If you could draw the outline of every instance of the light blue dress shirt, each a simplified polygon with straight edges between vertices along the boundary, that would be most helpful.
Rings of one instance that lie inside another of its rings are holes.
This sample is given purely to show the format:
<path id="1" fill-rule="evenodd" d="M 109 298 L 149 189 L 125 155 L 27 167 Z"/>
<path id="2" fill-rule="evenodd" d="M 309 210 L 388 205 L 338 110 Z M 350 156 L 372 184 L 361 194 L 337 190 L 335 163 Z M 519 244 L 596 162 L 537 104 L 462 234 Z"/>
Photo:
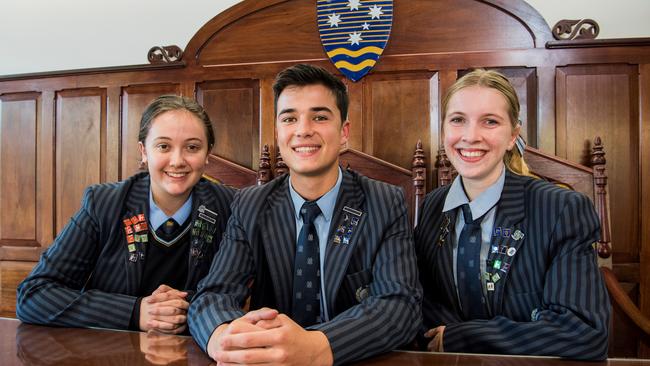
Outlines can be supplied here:
<path id="1" fill-rule="evenodd" d="M 185 202 L 172 216 L 168 216 L 158 207 L 154 201 L 151 189 L 150 188 L 149 197 L 149 224 L 152 231 L 155 231 L 164 223 L 170 218 L 173 218 L 181 227 L 189 217 L 191 213 L 192 207 L 192 193 Z"/>
<path id="2" fill-rule="evenodd" d="M 337 181 L 332 189 L 319 198 L 316 202 L 322 213 L 317 216 L 314 222 L 318 237 L 319 245 L 320 262 L 321 296 L 321 319 L 324 321 L 329 321 L 329 317 L 326 304 L 327 304 L 326 298 L 324 281 L 325 277 L 325 256 L 331 222 L 342 180 L 342 173 L 339 166 Z M 303 204 L 306 200 L 294 190 L 290 180 L 289 189 L 293 203 L 296 223 L 296 242 L 303 224 L 300 214 L 300 210 Z"/>
<path id="3" fill-rule="evenodd" d="M 448 213 L 453 210 L 457 210 L 454 234 L 452 237 L 453 249 L 453 273 L 457 296 L 458 296 L 457 267 L 457 261 L 458 243 L 461 232 L 465 224 L 461 206 L 468 203 L 472 214 L 472 218 L 475 219 L 485 215 L 481 223 L 480 273 L 485 273 L 487 269 L 487 260 L 489 252 L 496 212 L 496 206 L 501 196 L 505 181 L 505 167 L 502 167 L 502 171 L 497 181 L 488 188 L 472 201 L 470 202 L 465 192 L 460 175 L 455 178 L 445 200 L 443 208 L 443 212 Z M 485 302 L 487 294 L 485 279 L 481 275 L 483 294 L 482 300 L 489 310 L 489 304 Z"/>

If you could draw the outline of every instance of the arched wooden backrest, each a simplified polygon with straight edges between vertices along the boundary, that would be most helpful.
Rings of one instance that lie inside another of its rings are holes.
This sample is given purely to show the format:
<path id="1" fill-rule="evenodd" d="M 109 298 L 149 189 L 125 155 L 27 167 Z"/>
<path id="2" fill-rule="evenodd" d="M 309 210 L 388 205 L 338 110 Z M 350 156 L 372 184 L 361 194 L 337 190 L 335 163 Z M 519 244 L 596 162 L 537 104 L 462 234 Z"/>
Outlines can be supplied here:
<path id="1" fill-rule="evenodd" d="M 208 163 L 205 168 L 203 176 L 207 179 L 223 184 L 237 188 L 242 188 L 248 186 L 255 185 L 258 178 L 258 173 L 252 170 L 215 155 L 208 155 Z"/>
<path id="2" fill-rule="evenodd" d="M 408 170 L 380 159 L 354 149 L 347 148 L 341 151 L 339 157 L 341 166 L 345 169 L 351 169 L 370 178 L 398 186 L 403 188 L 408 209 L 409 217 L 412 224 L 416 223 L 419 216 L 419 210 L 425 195 L 426 187 L 426 160 L 421 141 L 418 140 L 413 157 L 412 170 Z M 274 172 L 275 177 L 288 173 L 289 169 L 284 162 L 278 150 L 276 156 L 276 162 Z"/>

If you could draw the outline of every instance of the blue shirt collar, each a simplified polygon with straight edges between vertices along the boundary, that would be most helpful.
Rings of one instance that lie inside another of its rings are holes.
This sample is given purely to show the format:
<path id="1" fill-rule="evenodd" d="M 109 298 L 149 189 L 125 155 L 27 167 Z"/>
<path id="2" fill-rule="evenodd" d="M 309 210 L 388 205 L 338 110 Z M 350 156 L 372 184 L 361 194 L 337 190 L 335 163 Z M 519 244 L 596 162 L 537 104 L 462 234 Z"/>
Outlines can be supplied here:
<path id="1" fill-rule="evenodd" d="M 149 197 L 149 223 L 153 231 L 157 230 L 160 226 L 170 218 L 173 218 L 178 224 L 182 226 L 189 217 L 191 213 L 192 207 L 192 193 L 185 202 L 172 216 L 168 216 L 158 207 L 154 201 L 151 189 L 150 188 Z"/>
<path id="2" fill-rule="evenodd" d="M 342 180 L 342 174 L 340 166 L 338 172 L 338 177 L 336 182 L 332 189 L 319 198 L 316 202 L 319 207 L 326 222 L 331 222 L 332 217 Z M 289 179 L 289 188 L 294 207 L 295 218 L 299 220 L 300 216 L 299 211 L 303 204 L 306 200 L 295 191 L 291 183 L 291 176 Z"/>
<path id="3" fill-rule="evenodd" d="M 447 212 L 457 208 L 464 204 L 469 203 L 473 218 L 478 218 L 482 216 L 497 204 L 501 196 L 505 181 L 505 167 L 503 167 L 501 174 L 495 183 L 494 183 L 478 196 L 477 198 L 470 202 L 464 190 L 461 180 L 461 176 L 459 175 L 455 178 L 451 186 L 444 203 L 443 212 Z"/>

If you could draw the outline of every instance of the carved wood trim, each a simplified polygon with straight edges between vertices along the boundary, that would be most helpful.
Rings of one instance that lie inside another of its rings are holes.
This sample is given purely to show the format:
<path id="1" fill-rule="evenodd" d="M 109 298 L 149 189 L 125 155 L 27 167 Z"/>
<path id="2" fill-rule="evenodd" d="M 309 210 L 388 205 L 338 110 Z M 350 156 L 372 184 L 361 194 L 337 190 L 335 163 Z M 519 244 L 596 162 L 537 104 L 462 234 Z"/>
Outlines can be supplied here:
<path id="1" fill-rule="evenodd" d="M 600 257 L 605 259 L 611 257 L 611 241 L 609 223 L 609 210 L 607 196 L 607 176 L 605 170 L 606 161 L 604 152 L 602 142 L 600 137 L 596 137 L 594 143 L 591 154 L 591 163 L 593 170 L 594 178 L 595 206 L 601 222 L 601 238 L 598 244 L 598 253 Z"/>
<path id="2" fill-rule="evenodd" d="M 278 177 L 282 175 L 286 174 L 290 171 L 289 170 L 286 164 L 283 160 L 280 153 L 279 147 L 276 146 L 276 159 L 274 171 L 274 177 Z"/>
<path id="3" fill-rule="evenodd" d="M 418 140 L 414 153 L 412 165 L 412 172 L 414 191 L 414 215 L 413 219 L 414 223 L 418 223 L 420 210 L 422 204 L 426 193 L 426 159 L 421 140 Z"/>
<path id="4" fill-rule="evenodd" d="M 612 47 L 637 47 L 650 45 L 650 38 L 622 38 L 618 39 L 600 39 L 564 40 L 550 41 L 546 43 L 546 48 L 549 49 L 582 48 Z"/>
<path id="5" fill-rule="evenodd" d="M 594 39 L 598 36 L 600 27 L 597 22 L 591 19 L 573 20 L 564 19 L 559 21 L 553 26 L 552 31 L 553 37 L 557 40 L 571 40 L 590 39 Z"/>
<path id="6" fill-rule="evenodd" d="M 148 61 L 152 64 L 169 63 L 173 63 L 181 61 L 183 56 L 183 52 L 181 48 L 175 45 L 168 46 L 161 46 L 163 47 L 156 46 L 152 47 L 148 52 L 147 57 Z"/>
<path id="7" fill-rule="evenodd" d="M 260 156 L 259 163 L 259 167 L 257 175 L 257 185 L 261 185 L 266 183 L 271 180 L 271 169 L 270 158 L 269 147 L 266 143 L 262 149 Z"/>
<path id="8" fill-rule="evenodd" d="M 439 187 L 445 186 L 451 183 L 456 172 L 446 154 L 444 148 L 440 148 L 437 155 L 436 160 L 435 166 L 437 170 L 437 175 L 438 179 L 437 183 Z"/>
<path id="9" fill-rule="evenodd" d="M 69 76 L 74 76 L 98 74 L 118 73 L 123 72 L 146 71 L 152 71 L 183 68 L 186 66 L 185 62 L 181 61 L 180 62 L 170 63 L 146 64 L 108 67 L 90 68 L 42 72 L 18 74 L 0 76 L 0 82 L 19 80 L 27 80 Z"/>

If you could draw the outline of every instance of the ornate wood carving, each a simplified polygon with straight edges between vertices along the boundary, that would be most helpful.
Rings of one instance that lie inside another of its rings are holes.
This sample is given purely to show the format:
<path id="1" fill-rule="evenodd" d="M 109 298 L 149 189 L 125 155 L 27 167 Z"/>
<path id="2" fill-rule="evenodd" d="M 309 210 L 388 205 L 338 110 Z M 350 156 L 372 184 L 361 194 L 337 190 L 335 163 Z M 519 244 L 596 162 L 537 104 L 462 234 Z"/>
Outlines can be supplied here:
<path id="1" fill-rule="evenodd" d="M 601 238 L 598 244 L 598 253 L 601 258 L 609 258 L 611 255 L 611 243 L 609 223 L 609 210 L 607 202 L 607 176 L 605 170 L 606 160 L 601 138 L 596 136 L 591 155 L 591 163 L 593 170 L 594 178 L 595 204 L 601 223 Z"/>
<path id="2" fill-rule="evenodd" d="M 569 20 L 565 19 L 557 22 L 552 28 L 553 37 L 558 40 L 572 40 L 595 39 L 599 33 L 599 26 L 596 21 L 591 19 L 575 20 Z"/>
<path id="3" fill-rule="evenodd" d="M 419 218 L 419 209 L 424 199 L 426 192 L 426 165 L 424 152 L 421 140 L 418 140 L 413 158 L 412 169 L 413 184 L 415 193 L 414 192 L 415 206 L 413 221 L 417 223 Z"/>
<path id="4" fill-rule="evenodd" d="M 183 52 L 181 48 L 175 45 L 161 47 L 157 46 L 152 47 L 148 52 L 147 57 L 151 64 L 180 62 L 183 56 Z"/>
<path id="5" fill-rule="evenodd" d="M 454 169 L 445 153 L 444 148 L 440 148 L 438 152 L 436 161 L 436 165 L 438 180 L 438 187 L 444 186 L 449 184 L 453 181 Z"/>
<path id="6" fill-rule="evenodd" d="M 289 170 L 287 166 L 284 162 L 281 156 L 279 148 L 276 147 L 276 160 L 274 172 L 274 177 L 278 177 L 284 174 L 287 174 Z"/>
<path id="7" fill-rule="evenodd" d="M 269 147 L 266 143 L 262 149 L 260 156 L 259 162 L 259 166 L 257 178 L 257 185 L 261 185 L 266 183 L 271 180 L 271 169 L 270 158 Z"/>

